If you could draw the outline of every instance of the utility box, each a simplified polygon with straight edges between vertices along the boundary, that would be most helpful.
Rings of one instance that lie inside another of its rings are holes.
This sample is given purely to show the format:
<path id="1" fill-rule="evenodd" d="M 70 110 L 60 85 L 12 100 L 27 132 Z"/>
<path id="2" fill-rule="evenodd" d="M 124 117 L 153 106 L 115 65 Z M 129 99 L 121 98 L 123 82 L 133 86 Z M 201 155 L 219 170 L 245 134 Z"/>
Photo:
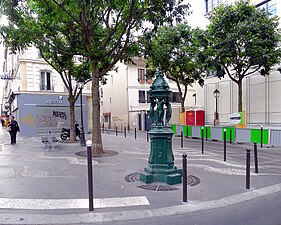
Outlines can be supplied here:
<path id="1" fill-rule="evenodd" d="M 205 111 L 203 110 L 198 110 L 194 111 L 186 111 L 186 125 L 195 126 L 204 126 L 205 124 Z"/>

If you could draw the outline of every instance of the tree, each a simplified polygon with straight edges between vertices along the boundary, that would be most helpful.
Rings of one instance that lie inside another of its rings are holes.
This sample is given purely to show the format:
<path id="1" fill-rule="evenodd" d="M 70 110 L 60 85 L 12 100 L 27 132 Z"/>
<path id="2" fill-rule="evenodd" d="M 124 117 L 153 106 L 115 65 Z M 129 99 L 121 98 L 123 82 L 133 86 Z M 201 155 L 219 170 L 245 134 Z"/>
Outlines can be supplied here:
<path id="1" fill-rule="evenodd" d="M 203 37 L 203 31 L 199 29 L 193 29 L 186 23 L 179 23 L 174 26 L 163 26 L 154 34 L 148 33 L 150 34 L 145 35 L 142 42 L 144 47 L 144 54 L 146 59 L 147 67 L 153 71 L 158 68 L 165 74 L 167 78 L 174 81 L 177 85 L 180 96 L 181 108 L 181 112 L 185 112 L 185 100 L 187 93 L 188 86 L 192 86 L 197 79 L 202 86 L 204 81 L 201 78 L 201 74 L 203 70 L 203 66 L 199 61 L 199 57 L 202 53 L 201 51 L 202 45 L 200 37 Z"/>
<path id="2" fill-rule="evenodd" d="M 36 19 L 39 24 L 47 20 L 56 25 L 60 36 L 65 37 L 72 37 L 73 41 L 73 52 L 67 52 L 70 54 L 82 55 L 90 64 L 92 84 L 92 147 L 95 154 L 103 154 L 101 134 L 100 115 L 100 103 L 99 82 L 107 72 L 111 70 L 118 61 L 129 57 L 138 53 L 137 36 L 137 31 L 141 31 L 145 25 L 144 21 L 149 21 L 154 25 L 152 29 L 156 30 L 158 26 L 164 23 L 170 23 L 175 20 L 179 21 L 189 7 L 186 5 L 182 5 L 183 0 L 157 0 L 153 1 L 143 0 L 121 0 L 117 1 L 113 0 L 104 1 L 98 0 L 94 1 L 84 0 L 79 1 L 75 0 L 64 1 L 58 0 L 17 0 L 11 1 L 7 0 L 3 0 L 1 5 L 3 10 L 7 9 L 11 11 L 14 18 L 25 17 L 32 17 Z M 60 48 L 60 46 L 55 47 Z"/>
<path id="3" fill-rule="evenodd" d="M 231 5 L 220 5 L 210 14 L 210 23 L 207 28 L 206 35 L 209 43 L 209 47 L 207 51 L 210 57 L 209 60 L 213 62 L 213 68 L 217 70 L 219 78 L 227 74 L 232 81 L 238 85 L 238 111 L 242 111 L 242 82 L 245 77 L 259 71 L 262 76 L 269 75 L 273 66 L 279 63 L 281 54 L 280 45 L 280 32 L 278 28 L 278 17 L 270 15 L 263 9 L 257 8 L 249 3 L 249 1 L 241 0 Z"/>

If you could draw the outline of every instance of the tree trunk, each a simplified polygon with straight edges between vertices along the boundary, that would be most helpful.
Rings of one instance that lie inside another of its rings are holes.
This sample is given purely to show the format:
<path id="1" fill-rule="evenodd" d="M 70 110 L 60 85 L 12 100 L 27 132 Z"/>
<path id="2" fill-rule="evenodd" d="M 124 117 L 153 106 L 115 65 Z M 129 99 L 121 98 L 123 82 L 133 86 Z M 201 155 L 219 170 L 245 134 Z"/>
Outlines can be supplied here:
<path id="1" fill-rule="evenodd" d="M 99 84 L 98 69 L 96 65 L 93 65 L 92 76 L 92 146 L 93 154 L 97 155 L 101 155 L 103 152 L 102 140 L 101 135 L 100 115 L 100 103 Z"/>
<path id="2" fill-rule="evenodd" d="M 243 109 L 242 104 L 242 80 L 237 83 L 238 85 L 238 112 L 242 112 Z"/>
<path id="3" fill-rule="evenodd" d="M 181 112 L 185 112 L 185 104 L 184 103 L 185 99 L 181 96 Z"/>
<path id="4" fill-rule="evenodd" d="M 70 142 L 75 142 L 76 140 L 75 123 L 75 101 L 74 96 L 70 95 L 68 99 L 70 106 L 69 105 L 70 109 Z"/>

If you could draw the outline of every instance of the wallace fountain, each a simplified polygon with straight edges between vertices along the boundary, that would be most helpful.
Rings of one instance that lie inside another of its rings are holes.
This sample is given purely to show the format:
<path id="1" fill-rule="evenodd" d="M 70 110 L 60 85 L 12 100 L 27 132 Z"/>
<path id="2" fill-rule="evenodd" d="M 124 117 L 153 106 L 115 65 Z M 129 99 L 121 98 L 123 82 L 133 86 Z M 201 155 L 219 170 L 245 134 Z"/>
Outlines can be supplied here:
<path id="1" fill-rule="evenodd" d="M 140 180 L 146 184 L 154 182 L 162 182 L 166 183 L 170 185 L 177 184 L 182 182 L 182 170 L 177 168 L 174 164 L 174 157 L 172 149 L 172 140 L 173 132 L 171 129 L 170 122 L 172 111 L 170 100 L 171 91 L 161 72 L 162 71 L 156 71 L 156 78 L 153 82 L 151 86 L 149 91 L 150 101 L 150 118 L 152 122 L 150 131 L 148 133 L 150 140 L 150 153 L 147 166 L 144 170 L 144 172 L 140 173 Z"/>

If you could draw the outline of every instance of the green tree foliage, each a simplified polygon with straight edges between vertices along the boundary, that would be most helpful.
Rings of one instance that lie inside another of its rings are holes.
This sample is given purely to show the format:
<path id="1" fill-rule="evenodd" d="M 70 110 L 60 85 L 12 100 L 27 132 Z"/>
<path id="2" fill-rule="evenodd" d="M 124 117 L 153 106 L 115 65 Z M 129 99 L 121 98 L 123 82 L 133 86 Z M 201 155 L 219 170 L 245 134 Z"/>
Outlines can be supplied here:
<path id="1" fill-rule="evenodd" d="M 249 3 L 249 1 L 241 0 L 231 5 L 220 5 L 210 14 L 210 23 L 207 28 L 206 35 L 209 43 L 209 47 L 206 51 L 209 56 L 209 62 L 211 62 L 213 69 L 216 69 L 218 77 L 223 77 L 226 73 L 230 78 L 230 79 L 238 85 L 238 111 L 242 111 L 242 82 L 245 77 L 258 71 L 262 76 L 269 75 L 272 68 L 275 65 L 280 61 L 281 52 L 280 47 L 280 31 L 278 28 L 278 17 L 270 15 L 263 9 L 257 8 Z"/>
<path id="2" fill-rule="evenodd" d="M 154 71 L 158 68 L 166 75 L 166 77 L 174 81 L 177 85 L 181 100 L 181 111 L 185 112 L 185 105 L 184 103 L 187 93 L 188 86 L 192 86 L 196 80 L 203 86 L 203 81 L 201 78 L 201 74 L 203 70 L 203 65 L 200 60 L 200 56 L 202 55 L 202 45 L 203 31 L 199 29 L 192 29 L 187 23 L 179 23 L 174 26 L 164 26 L 158 29 L 157 33 L 149 33 L 145 35 L 142 41 L 144 48 L 144 53 L 146 60 L 147 67 Z M 148 74 L 149 77 L 152 74 Z"/>
<path id="3" fill-rule="evenodd" d="M 33 40 L 37 38 L 38 30 L 35 26 L 46 27 L 41 31 L 48 37 L 53 34 L 53 30 L 57 32 L 56 38 L 59 40 L 50 42 L 61 54 L 74 55 L 81 55 L 90 65 L 92 85 L 92 141 L 94 154 L 103 154 L 100 121 L 100 103 L 99 82 L 114 66 L 119 60 L 128 58 L 138 53 L 137 34 L 144 31 L 145 22 L 151 22 L 154 31 L 163 24 L 181 20 L 188 8 L 188 5 L 183 5 L 181 0 L 156 0 L 152 1 L 148 0 L 109 0 L 105 1 L 99 0 L 70 0 L 66 1 L 62 0 L 1 0 L 1 11 L 9 15 L 9 20 L 16 24 L 15 29 L 21 26 L 26 27 L 26 31 L 37 33 L 32 36 L 27 36 L 23 33 L 10 43 L 17 50 L 23 49 L 30 44 Z M 36 21 L 36 25 L 30 22 L 31 17 Z M 64 44 L 71 42 L 71 48 L 64 48 L 69 46 Z M 52 28 L 52 33 L 47 31 Z"/>

